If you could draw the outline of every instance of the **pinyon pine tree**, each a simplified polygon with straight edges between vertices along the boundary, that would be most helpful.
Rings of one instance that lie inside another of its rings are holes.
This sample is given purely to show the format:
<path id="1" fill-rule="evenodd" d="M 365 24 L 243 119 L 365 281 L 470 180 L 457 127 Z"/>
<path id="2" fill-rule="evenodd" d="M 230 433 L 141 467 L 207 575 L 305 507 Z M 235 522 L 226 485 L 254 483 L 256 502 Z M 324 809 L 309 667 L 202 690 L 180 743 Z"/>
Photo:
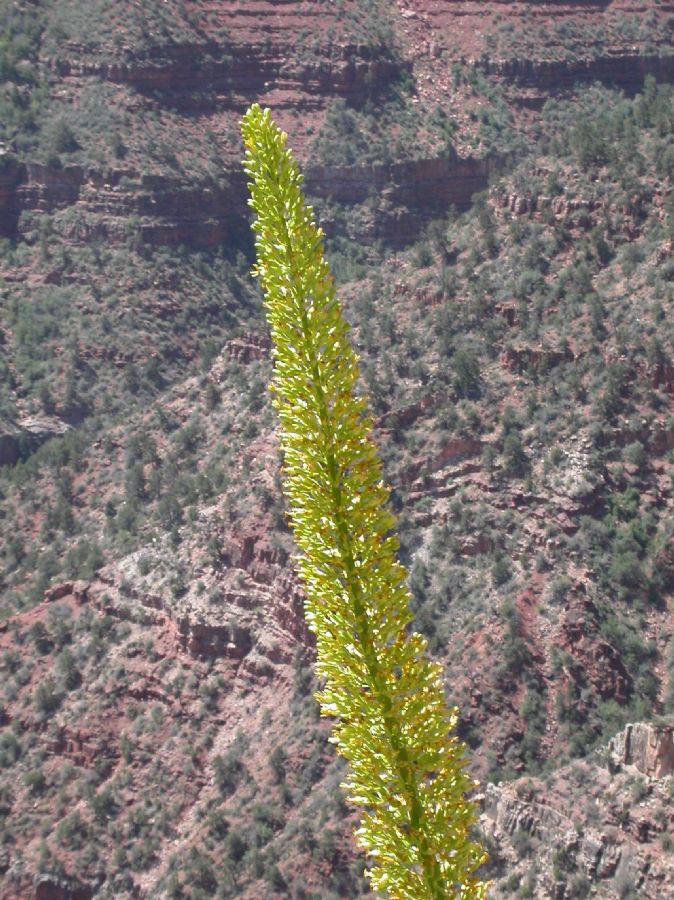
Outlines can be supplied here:
<path id="1" fill-rule="evenodd" d="M 322 232 L 315 225 L 300 188 L 302 176 L 285 145 L 287 136 L 273 123 L 269 111 L 253 105 L 242 120 L 251 204 L 256 214 L 257 276 L 261 279 L 273 341 L 275 405 L 280 419 L 287 492 L 298 555 L 297 564 L 307 593 L 306 616 L 317 643 L 317 673 L 325 685 L 318 695 L 322 714 L 336 717 L 332 740 L 350 765 L 344 788 L 351 803 L 363 811 L 356 838 L 374 863 L 368 874 L 374 889 L 405 900 L 486 897 L 486 887 L 474 874 L 484 857 L 481 848 L 469 839 L 476 812 L 465 794 L 475 786 L 467 773 L 464 746 L 451 734 L 458 714 L 445 703 L 440 666 L 427 659 L 425 638 L 412 630 L 405 570 L 394 558 L 399 544 L 391 532 L 394 525 L 364 399 L 357 391 L 358 367 L 322 247 Z"/>

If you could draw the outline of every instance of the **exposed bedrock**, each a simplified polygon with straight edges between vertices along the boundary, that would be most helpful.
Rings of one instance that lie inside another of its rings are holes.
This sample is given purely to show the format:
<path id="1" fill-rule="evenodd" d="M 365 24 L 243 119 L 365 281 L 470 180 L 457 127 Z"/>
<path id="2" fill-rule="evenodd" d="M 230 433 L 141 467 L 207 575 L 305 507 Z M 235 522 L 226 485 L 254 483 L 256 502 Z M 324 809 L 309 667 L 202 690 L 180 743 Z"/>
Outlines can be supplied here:
<path id="1" fill-rule="evenodd" d="M 74 206 L 82 213 L 71 223 L 67 237 L 75 244 L 98 236 L 114 241 L 128 238 L 128 219 L 133 216 L 144 242 L 154 244 L 185 244 L 193 246 L 214 246 L 229 241 L 246 228 L 248 219 L 244 177 L 239 171 L 224 172 L 221 180 L 187 184 L 163 175 L 144 175 L 133 178 L 123 170 L 98 171 L 77 166 L 60 167 L 30 162 L 24 169 L 24 181 L 14 187 L 12 197 L 5 200 L 8 205 L 26 212 L 47 213 Z M 469 206 L 473 194 L 485 188 L 490 174 L 501 163 L 497 157 L 467 158 L 453 156 L 408 161 L 399 163 L 361 166 L 309 166 L 305 167 L 307 192 L 314 197 L 333 200 L 348 205 L 362 204 L 375 192 L 382 202 L 365 229 L 364 240 L 382 239 L 396 246 L 409 242 L 429 219 L 444 214 L 451 204 L 462 210 Z M 18 231 L 29 238 L 32 222 L 30 218 L 19 222 Z M 3 196 L 0 190 L 0 211 L 2 215 Z"/>
<path id="2" fill-rule="evenodd" d="M 646 77 L 651 75 L 661 82 L 671 82 L 674 78 L 674 54 L 646 56 L 635 54 L 598 57 L 594 59 L 576 59 L 554 60 L 521 59 L 503 60 L 485 59 L 477 62 L 480 68 L 488 74 L 499 76 L 514 82 L 520 86 L 535 89 L 543 95 L 571 90 L 576 83 L 597 81 L 620 88 L 630 95 L 640 90 Z"/>

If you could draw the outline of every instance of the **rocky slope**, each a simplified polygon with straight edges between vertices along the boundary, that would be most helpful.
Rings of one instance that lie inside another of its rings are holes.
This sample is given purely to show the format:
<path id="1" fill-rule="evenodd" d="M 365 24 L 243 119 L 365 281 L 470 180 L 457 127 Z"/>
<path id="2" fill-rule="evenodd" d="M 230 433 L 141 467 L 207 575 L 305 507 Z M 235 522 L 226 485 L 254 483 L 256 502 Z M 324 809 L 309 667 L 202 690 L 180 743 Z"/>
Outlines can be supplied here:
<path id="1" fill-rule="evenodd" d="M 649 10 L 625 2 L 564 4 L 436 3 L 406 5 L 346 0 L 341 3 L 244 4 L 154 3 L 124 21 L 104 4 L 94 30 L 74 0 L 53 11 L 45 3 L 44 30 L 36 55 L 41 78 L 51 98 L 38 156 L 19 162 L 7 157 L 0 178 L 0 218 L 5 235 L 27 234 L 35 214 L 75 207 L 79 224 L 70 239 L 85 240 L 96 235 L 121 240 L 129 219 L 137 219 L 144 241 L 209 246 L 232 242 L 245 216 L 245 190 L 240 171 L 236 122 L 253 100 L 273 107 L 279 123 L 291 133 L 297 154 L 308 164 L 309 183 L 315 196 L 360 206 L 374 187 L 382 201 L 370 237 L 403 243 L 449 202 L 464 209 L 475 191 L 484 188 L 494 160 L 505 158 L 512 132 L 528 125 L 521 108 L 541 105 L 548 96 L 572 90 L 576 82 L 602 81 L 634 92 L 648 73 L 668 82 L 673 73 L 672 34 L 674 5 L 655 2 Z M 359 112 L 355 125 L 366 138 L 375 107 L 390 107 L 398 142 L 387 166 L 321 166 L 321 144 L 348 145 L 353 138 L 349 128 L 337 134 L 329 113 L 340 99 Z M 107 120 L 92 134 L 87 121 L 103 104 Z M 406 212 L 404 231 L 396 210 Z"/>
<path id="2" fill-rule="evenodd" d="M 512 872 L 494 896 L 509 896 L 517 886 L 525 896 L 548 897 L 587 896 L 596 884 L 599 890 L 611 883 L 619 896 L 666 897 L 672 883 L 671 837 L 674 826 L 670 812 L 671 776 L 674 771 L 671 725 L 660 728 L 642 724 L 629 725 L 596 760 L 585 761 L 559 769 L 551 779 L 522 779 L 510 784 L 488 785 L 482 799 L 482 823 L 489 842 L 493 869 Z"/>
<path id="3" fill-rule="evenodd" d="M 174 2 L 83 5 L 72 0 L 7 6 L 0 169 L 0 663 L 0 897 L 355 897 L 367 894 L 339 786 L 340 775 L 312 697 L 311 644 L 304 625 L 282 501 L 273 417 L 268 400 L 269 350 L 257 289 L 248 276 L 251 255 L 235 121 L 252 99 L 271 105 L 303 162 L 362 363 L 410 575 L 416 621 L 444 666 L 476 776 L 494 897 L 663 897 L 672 879 L 671 775 L 674 414 L 672 92 L 643 74 L 671 80 L 673 4 L 593 3 Z M 574 81 L 600 77 L 608 87 L 573 88 Z"/>

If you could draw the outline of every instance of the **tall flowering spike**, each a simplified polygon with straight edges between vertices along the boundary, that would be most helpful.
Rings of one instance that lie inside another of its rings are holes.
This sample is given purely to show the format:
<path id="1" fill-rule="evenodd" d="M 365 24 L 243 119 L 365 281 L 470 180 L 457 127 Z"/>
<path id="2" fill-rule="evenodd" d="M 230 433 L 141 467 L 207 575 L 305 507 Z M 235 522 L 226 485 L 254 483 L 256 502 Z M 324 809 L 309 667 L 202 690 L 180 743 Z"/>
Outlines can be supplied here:
<path id="1" fill-rule="evenodd" d="M 332 740 L 350 765 L 345 788 L 350 802 L 363 812 L 355 837 L 374 862 L 369 874 L 373 888 L 397 900 L 485 898 L 487 888 L 474 875 L 485 854 L 468 836 L 476 812 L 464 795 L 475 786 L 466 772 L 464 748 L 451 734 L 458 714 L 445 704 L 440 667 L 427 659 L 425 638 L 409 630 L 411 619 L 405 569 L 394 558 L 399 542 L 390 534 L 394 524 L 363 398 L 355 393 L 359 371 L 322 247 L 322 232 L 316 227 L 300 188 L 302 177 L 286 146 L 286 136 L 271 120 L 270 112 L 254 104 L 241 121 L 252 206 L 256 214 L 257 274 L 261 280 L 273 341 L 275 405 L 280 419 L 288 498 L 296 543 L 300 551 L 297 565 L 307 593 L 306 616 L 317 642 L 317 673 L 326 686 L 318 695 L 323 715 L 336 717 Z"/>

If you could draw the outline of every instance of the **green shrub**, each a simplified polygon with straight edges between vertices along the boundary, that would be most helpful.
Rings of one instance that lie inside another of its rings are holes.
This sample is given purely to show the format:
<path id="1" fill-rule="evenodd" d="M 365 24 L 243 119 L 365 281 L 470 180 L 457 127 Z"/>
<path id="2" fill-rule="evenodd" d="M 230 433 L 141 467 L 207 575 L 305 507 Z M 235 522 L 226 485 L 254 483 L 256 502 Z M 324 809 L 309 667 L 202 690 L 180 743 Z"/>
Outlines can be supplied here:
<path id="1" fill-rule="evenodd" d="M 28 771 L 24 777 L 24 782 L 32 794 L 39 795 L 43 793 L 47 784 L 45 775 L 41 769 L 35 769 Z"/>
<path id="2" fill-rule="evenodd" d="M 34 702 L 35 706 L 38 711 L 47 715 L 51 715 L 60 707 L 63 700 L 63 694 L 58 688 L 55 681 L 51 678 L 47 678 L 43 682 L 39 684 L 34 693 Z"/>

